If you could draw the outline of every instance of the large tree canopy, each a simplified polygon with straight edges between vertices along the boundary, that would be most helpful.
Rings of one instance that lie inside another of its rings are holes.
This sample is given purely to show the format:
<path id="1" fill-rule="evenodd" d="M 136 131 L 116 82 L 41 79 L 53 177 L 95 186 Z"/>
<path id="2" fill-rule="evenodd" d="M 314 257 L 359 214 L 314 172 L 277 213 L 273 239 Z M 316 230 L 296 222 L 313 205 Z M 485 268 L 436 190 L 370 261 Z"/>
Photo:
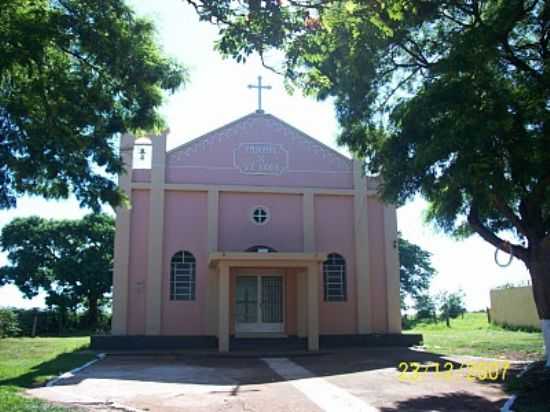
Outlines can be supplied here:
<path id="1" fill-rule="evenodd" d="M 0 16 L 0 208 L 14 207 L 20 194 L 35 194 L 50 198 L 66 198 L 71 191 L 81 203 L 97 210 L 103 201 L 116 206 L 123 198 L 109 175 L 121 171 L 121 162 L 113 146 L 116 135 L 131 129 L 150 129 L 162 125 L 156 109 L 161 105 L 164 91 L 174 91 L 183 81 L 184 71 L 177 63 L 162 54 L 154 38 L 154 29 L 151 23 L 136 16 L 123 0 L 15 0 L 1 3 Z"/>
<path id="2" fill-rule="evenodd" d="M 405 301 L 407 297 L 417 302 L 423 296 L 428 292 L 432 278 L 435 274 L 435 270 L 431 263 L 431 253 L 423 249 L 419 246 L 410 242 L 399 235 L 398 241 L 399 245 L 400 275 L 400 283 L 401 309 L 408 309 Z"/>
<path id="3" fill-rule="evenodd" d="M 218 45 L 221 52 L 242 60 L 256 50 L 267 60 L 271 49 L 283 50 L 285 57 L 283 64 L 276 67 L 292 82 L 320 98 L 333 97 L 341 130 L 339 141 L 366 160 L 371 172 L 380 173 L 383 178 L 381 192 L 387 200 L 401 203 L 419 193 L 431 203 L 429 217 L 445 230 L 456 235 L 478 234 L 489 243 L 512 253 L 526 264 L 532 276 L 535 299 L 541 319 L 550 319 L 550 70 L 549 66 L 550 3 L 543 0 L 342 0 L 253 0 L 246 2 L 226 0 L 186 0 L 195 6 L 201 17 L 219 25 L 221 36 Z M 512 245 L 504 241 L 503 232 L 511 232 Z"/>
<path id="4" fill-rule="evenodd" d="M 14 283 L 27 298 L 33 297 L 42 289 L 47 293 L 46 304 L 66 309 L 75 309 L 82 305 L 88 310 L 90 326 L 95 326 L 98 318 L 98 307 L 112 288 L 112 269 L 114 234 L 114 221 L 110 216 L 103 214 L 91 214 L 79 220 L 49 220 L 38 217 L 18 218 L 5 225 L 0 235 L 0 246 L 3 252 L 7 252 L 8 264 L 0 269 L 0 285 L 7 283 Z"/>

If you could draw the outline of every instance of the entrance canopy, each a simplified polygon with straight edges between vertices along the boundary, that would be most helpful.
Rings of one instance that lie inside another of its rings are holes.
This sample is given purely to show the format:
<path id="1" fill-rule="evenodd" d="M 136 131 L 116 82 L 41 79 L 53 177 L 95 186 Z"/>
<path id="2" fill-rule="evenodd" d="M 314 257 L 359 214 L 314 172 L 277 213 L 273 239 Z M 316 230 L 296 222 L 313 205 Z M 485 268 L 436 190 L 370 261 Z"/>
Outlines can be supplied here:
<path id="1" fill-rule="evenodd" d="M 218 291 L 219 295 L 218 316 L 218 346 L 220 353 L 229 351 L 230 311 L 230 269 L 235 268 L 262 268 L 266 269 L 295 268 L 303 269 L 303 276 L 305 280 L 306 318 L 306 324 L 308 344 L 308 350 L 317 351 L 319 347 L 319 286 L 321 273 L 320 269 L 322 262 L 326 260 L 327 254 L 323 253 L 234 252 L 212 252 L 209 256 L 209 267 L 218 272 Z M 274 281 L 277 279 L 267 279 L 257 283 L 254 290 L 258 291 L 258 302 L 262 299 L 262 291 L 257 287 L 264 284 L 269 287 L 260 286 L 267 294 L 271 294 L 273 299 L 280 303 L 274 296 L 279 294 L 280 284 Z M 244 283 L 241 288 L 246 289 Z"/>
<path id="2" fill-rule="evenodd" d="M 261 267 L 296 268 L 301 267 L 305 268 L 312 264 L 318 264 L 326 260 L 327 253 L 289 253 L 267 252 L 213 252 L 209 254 L 209 267 L 214 268 L 219 268 L 220 264 L 225 264 L 229 267 Z"/>

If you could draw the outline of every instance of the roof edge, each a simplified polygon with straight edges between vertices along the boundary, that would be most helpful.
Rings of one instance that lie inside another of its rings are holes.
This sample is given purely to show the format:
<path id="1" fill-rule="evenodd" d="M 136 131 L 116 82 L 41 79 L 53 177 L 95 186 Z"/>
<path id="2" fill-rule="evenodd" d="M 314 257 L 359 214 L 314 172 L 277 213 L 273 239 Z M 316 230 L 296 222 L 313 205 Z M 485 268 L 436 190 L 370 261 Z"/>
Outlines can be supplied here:
<path id="1" fill-rule="evenodd" d="M 344 160 L 351 162 L 354 160 L 347 156 L 342 154 L 319 140 L 313 137 L 281 119 L 273 114 L 261 113 L 255 111 L 210 131 L 173 148 L 166 153 L 167 155 L 180 150 L 202 139 L 219 132 L 236 124 L 250 117 L 259 116 L 263 116 L 270 117 L 285 126 L 291 129 L 305 138 L 319 145 Z"/>
<path id="2" fill-rule="evenodd" d="M 269 116 L 286 126 L 292 129 L 304 137 L 316 143 L 330 151 L 341 158 L 348 161 L 353 161 L 353 159 L 345 155 L 344 155 L 317 139 L 304 132 L 292 125 L 272 114 L 264 114 L 265 116 Z"/>
<path id="3" fill-rule="evenodd" d="M 171 153 L 182 149 L 194 143 L 199 140 L 207 137 L 212 134 L 217 133 L 245 119 L 252 116 L 256 115 L 261 115 L 257 112 L 253 112 L 223 125 L 206 133 L 194 138 L 189 141 L 179 145 L 166 152 L 167 155 Z M 266 114 L 261 114 L 262 116 Z"/>

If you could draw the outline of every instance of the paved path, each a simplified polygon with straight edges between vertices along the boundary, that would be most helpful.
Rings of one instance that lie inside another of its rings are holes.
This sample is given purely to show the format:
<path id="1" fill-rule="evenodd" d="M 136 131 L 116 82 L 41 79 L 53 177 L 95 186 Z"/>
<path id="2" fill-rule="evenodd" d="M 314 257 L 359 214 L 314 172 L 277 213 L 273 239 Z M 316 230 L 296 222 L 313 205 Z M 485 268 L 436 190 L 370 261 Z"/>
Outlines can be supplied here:
<path id="1" fill-rule="evenodd" d="M 399 374 L 395 367 L 401 362 L 419 361 L 423 363 L 448 360 L 429 354 L 401 349 L 364 349 L 338 352 L 324 356 L 262 359 L 165 357 L 119 357 L 107 358 L 54 386 L 29 390 L 30 395 L 52 401 L 81 406 L 96 411 L 110 411 L 119 410 L 156 412 L 195 411 L 256 411 L 260 412 L 277 411 L 362 411 L 366 412 L 419 411 L 498 411 L 507 398 L 497 383 L 483 383 L 467 380 L 462 368 L 445 375 L 434 373 L 423 373 L 419 379 L 412 380 Z"/>

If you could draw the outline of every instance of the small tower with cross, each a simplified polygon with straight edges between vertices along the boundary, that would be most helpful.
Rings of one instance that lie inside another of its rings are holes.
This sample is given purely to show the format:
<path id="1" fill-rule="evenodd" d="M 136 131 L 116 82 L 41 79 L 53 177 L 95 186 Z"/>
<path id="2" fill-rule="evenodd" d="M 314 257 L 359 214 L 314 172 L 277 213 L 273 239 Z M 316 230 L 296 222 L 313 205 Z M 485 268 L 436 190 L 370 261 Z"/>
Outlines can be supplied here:
<path id="1" fill-rule="evenodd" d="M 262 89 L 269 90 L 273 88 L 269 85 L 263 85 L 262 82 L 262 76 L 258 76 L 258 81 L 257 85 L 249 84 L 248 87 L 250 89 L 257 89 L 258 91 L 258 107 L 256 111 L 258 113 L 264 113 L 263 109 L 262 108 Z"/>

